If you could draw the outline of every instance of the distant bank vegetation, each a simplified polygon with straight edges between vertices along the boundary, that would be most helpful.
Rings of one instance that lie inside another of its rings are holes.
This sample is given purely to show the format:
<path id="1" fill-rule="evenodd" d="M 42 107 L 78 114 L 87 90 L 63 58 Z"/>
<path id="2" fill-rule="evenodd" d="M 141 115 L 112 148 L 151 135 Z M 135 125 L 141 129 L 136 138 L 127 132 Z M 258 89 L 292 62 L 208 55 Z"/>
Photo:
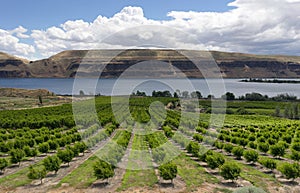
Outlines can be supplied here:
<path id="1" fill-rule="evenodd" d="M 300 80 L 288 80 L 272 79 L 266 79 L 256 78 L 258 79 L 254 78 L 249 78 L 251 79 L 244 79 L 239 82 L 249 82 L 264 83 L 281 83 L 296 84 L 300 84 Z"/>

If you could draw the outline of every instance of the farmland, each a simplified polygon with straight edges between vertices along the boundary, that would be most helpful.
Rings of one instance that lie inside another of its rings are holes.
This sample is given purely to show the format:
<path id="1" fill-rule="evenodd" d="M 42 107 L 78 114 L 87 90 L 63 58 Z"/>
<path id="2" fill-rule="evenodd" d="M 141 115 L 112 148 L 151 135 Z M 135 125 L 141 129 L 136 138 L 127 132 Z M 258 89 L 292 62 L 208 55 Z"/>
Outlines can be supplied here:
<path id="1" fill-rule="evenodd" d="M 226 107 L 232 111 L 226 114 L 222 114 L 222 105 L 216 110 L 217 114 L 188 112 L 183 111 L 179 104 L 179 99 L 163 97 L 133 97 L 129 99 L 129 109 L 124 103 L 125 99 L 121 97 L 109 97 L 101 96 L 89 100 L 76 102 L 75 106 L 71 104 L 65 104 L 58 106 L 16 110 L 6 110 L 0 111 L 0 162 L 1 169 L 0 182 L 0 191 L 29 192 L 61 191 L 68 192 L 123 192 L 141 191 L 148 192 L 189 192 L 193 191 L 204 192 L 232 192 L 242 187 L 255 186 L 267 192 L 286 192 L 299 191 L 300 175 L 300 121 L 274 116 L 275 109 L 279 108 L 281 116 L 285 108 L 292 105 L 288 102 L 229 101 Z M 163 172 L 169 166 L 176 166 L 176 176 L 164 176 Z M 210 108 L 210 100 L 199 100 L 200 108 Z M 105 175 L 95 175 L 95 166 L 106 170 Z M 211 121 L 211 117 L 224 119 L 221 125 Z M 246 113 L 240 113 L 241 107 Z M 171 105 L 175 108 L 166 108 Z"/>

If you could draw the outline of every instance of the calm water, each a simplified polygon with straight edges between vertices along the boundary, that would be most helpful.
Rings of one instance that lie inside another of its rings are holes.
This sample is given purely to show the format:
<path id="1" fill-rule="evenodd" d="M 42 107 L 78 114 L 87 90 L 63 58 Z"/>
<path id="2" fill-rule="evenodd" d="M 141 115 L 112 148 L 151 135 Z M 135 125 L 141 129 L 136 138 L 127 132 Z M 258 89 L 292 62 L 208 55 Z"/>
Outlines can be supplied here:
<path id="1" fill-rule="evenodd" d="M 78 94 L 80 90 L 87 94 L 117 95 L 129 94 L 137 90 L 143 91 L 150 95 L 153 90 L 167 90 L 174 92 L 177 88 L 181 91 L 189 91 L 198 90 L 205 96 L 212 94 L 218 97 L 227 92 L 233 92 L 237 97 L 251 92 L 256 92 L 270 96 L 276 96 L 277 94 L 286 93 L 300 97 L 300 84 L 279 84 L 257 83 L 249 83 L 239 82 L 240 79 L 226 79 L 222 80 L 218 79 L 192 79 L 188 80 L 182 79 L 158 79 L 154 80 L 132 79 L 119 80 L 115 79 L 76 79 L 74 82 L 74 79 L 50 79 L 44 78 L 40 79 L 34 78 L 28 78 L 24 79 L 0 79 L 0 87 L 22 88 L 29 89 L 33 89 L 44 88 L 58 94 Z"/>

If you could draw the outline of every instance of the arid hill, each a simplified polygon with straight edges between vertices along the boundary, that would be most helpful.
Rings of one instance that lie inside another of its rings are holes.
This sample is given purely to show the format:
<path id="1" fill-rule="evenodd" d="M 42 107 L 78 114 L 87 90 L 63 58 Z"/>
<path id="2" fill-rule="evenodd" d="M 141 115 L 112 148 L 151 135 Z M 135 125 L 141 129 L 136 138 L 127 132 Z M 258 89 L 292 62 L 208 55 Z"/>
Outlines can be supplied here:
<path id="1" fill-rule="evenodd" d="M 64 51 L 46 59 L 34 61 L 28 61 L 0 52 L 0 78 L 23 78 L 38 77 L 53 78 L 57 77 L 62 78 L 70 78 L 75 77 L 76 73 L 81 76 L 94 77 L 98 77 L 101 71 L 101 78 L 114 78 L 118 77 L 127 69 L 133 65 L 147 61 L 146 68 L 140 68 L 135 71 L 133 70 L 129 76 L 138 78 L 143 77 L 151 70 L 151 76 L 165 78 L 179 76 L 182 72 L 186 77 L 197 78 L 203 78 L 203 69 L 211 71 L 215 73 L 219 71 L 224 78 L 300 78 L 300 56 L 262 55 L 257 55 L 237 53 L 193 51 L 155 50 L 142 49 L 140 50 L 95 50 L 91 51 L 85 50 L 80 50 Z M 157 67 L 159 62 L 164 62 L 169 68 L 162 69 Z M 204 67 L 200 72 L 195 63 L 199 64 Z M 219 67 L 219 69 L 212 67 L 215 61 Z M 211 75 L 206 73 L 205 78 Z"/>

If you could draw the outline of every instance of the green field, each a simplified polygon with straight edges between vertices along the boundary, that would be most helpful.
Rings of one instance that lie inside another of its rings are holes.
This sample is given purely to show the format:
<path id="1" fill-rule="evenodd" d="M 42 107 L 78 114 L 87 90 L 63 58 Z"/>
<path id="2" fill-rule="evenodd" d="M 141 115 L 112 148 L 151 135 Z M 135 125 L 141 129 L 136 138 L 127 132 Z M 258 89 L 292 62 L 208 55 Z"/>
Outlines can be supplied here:
<path id="1" fill-rule="evenodd" d="M 51 107 L 43 107 L 19 110 L 6 110 L 0 111 L 0 165 L 3 169 L 0 180 L 0 188 L 13 190 L 18 187 L 24 187 L 33 191 L 39 188 L 48 190 L 68 188 L 92 190 L 96 188 L 103 191 L 113 191 L 138 190 L 145 187 L 151 190 L 169 190 L 170 186 L 163 185 L 158 166 L 171 162 L 177 166 L 177 176 L 173 182 L 173 188 L 180 188 L 187 192 L 200 190 L 209 183 L 210 192 L 232 192 L 245 184 L 250 184 L 272 193 L 282 188 L 288 191 L 294 191 L 299 184 L 300 170 L 299 162 L 300 158 L 300 124 L 298 113 L 299 107 L 298 103 L 267 101 L 262 102 L 248 101 L 227 101 L 227 114 L 222 114 L 224 107 L 216 105 L 219 109 L 217 114 L 201 112 L 200 115 L 192 111 L 184 112 L 184 107 L 166 108 L 180 102 L 176 98 L 132 97 L 129 101 L 129 110 L 124 103 L 124 98 L 120 97 L 113 98 L 101 96 L 91 100 L 76 102 L 76 107 L 69 104 Z M 39 184 L 39 178 L 31 179 L 27 178 L 30 164 L 36 169 L 41 169 L 45 166 L 44 161 L 47 157 L 55 155 L 60 159 L 57 175 L 53 170 L 47 169 L 43 184 Z M 106 178 L 98 179 L 94 173 L 94 165 L 101 160 L 106 162 L 115 172 L 106 185 Z M 224 178 L 222 171 L 226 164 L 234 164 L 242 170 L 234 180 L 234 186 L 230 185 L 231 181 Z M 200 107 L 209 110 L 211 102 L 202 98 L 199 102 Z M 286 107 L 291 107 L 288 113 L 292 114 L 294 119 L 285 119 Z M 150 105 L 159 100 L 164 107 Z M 274 167 L 263 160 L 275 160 Z M 250 152 L 257 155 L 250 158 L 245 152 Z M 69 161 L 63 157 L 63 152 L 69 155 Z M 238 158 L 236 151 L 239 147 L 241 152 Z M 280 112 L 275 116 L 276 108 Z M 19 157 L 14 154 L 19 151 Z"/>

